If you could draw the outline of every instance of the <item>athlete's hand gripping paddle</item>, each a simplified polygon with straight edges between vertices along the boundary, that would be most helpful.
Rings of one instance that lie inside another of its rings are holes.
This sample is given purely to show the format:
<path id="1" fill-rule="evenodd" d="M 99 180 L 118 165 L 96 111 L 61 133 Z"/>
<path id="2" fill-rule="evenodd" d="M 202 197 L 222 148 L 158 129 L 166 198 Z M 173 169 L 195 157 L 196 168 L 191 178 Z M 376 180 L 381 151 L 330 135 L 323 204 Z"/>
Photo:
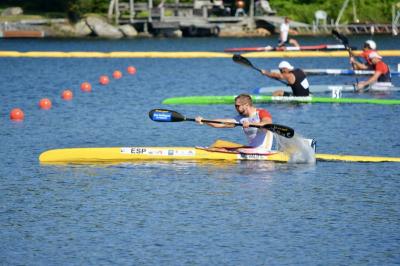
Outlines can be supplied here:
<path id="1" fill-rule="evenodd" d="M 175 111 L 164 109 L 154 109 L 149 112 L 149 116 L 151 120 L 158 122 L 172 122 L 193 121 L 197 121 L 193 118 L 189 118 Z M 294 129 L 283 125 L 275 124 L 267 124 L 262 126 L 258 125 L 250 125 L 250 127 L 264 128 L 279 135 L 283 136 L 287 138 L 292 138 L 294 135 Z M 233 122 L 227 122 L 211 120 L 204 120 L 203 118 L 202 122 L 210 123 L 223 124 L 232 124 L 236 126 L 241 126 L 244 124 Z"/>

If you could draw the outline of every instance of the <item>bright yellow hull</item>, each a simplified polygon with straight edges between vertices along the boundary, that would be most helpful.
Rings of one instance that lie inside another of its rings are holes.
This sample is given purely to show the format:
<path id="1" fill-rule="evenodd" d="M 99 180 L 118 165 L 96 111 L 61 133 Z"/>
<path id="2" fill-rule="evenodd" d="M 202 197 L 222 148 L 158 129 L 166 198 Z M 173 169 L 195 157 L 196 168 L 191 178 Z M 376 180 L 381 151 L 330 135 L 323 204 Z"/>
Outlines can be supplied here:
<path id="1" fill-rule="evenodd" d="M 111 162 L 122 161 L 151 160 L 253 160 L 276 161 L 287 162 L 289 158 L 284 153 L 275 151 L 268 154 L 249 154 L 239 153 L 217 152 L 191 147 L 112 147 L 108 148 L 82 148 L 60 149 L 46 151 L 39 156 L 39 161 L 44 163 L 55 162 L 79 163 L 92 162 Z"/>
<path id="2" fill-rule="evenodd" d="M 265 161 L 288 162 L 289 158 L 287 154 L 277 151 L 272 151 L 267 154 L 256 154 L 234 153 L 211 151 L 199 148 L 189 147 L 109 147 L 107 148 L 75 148 L 50 150 L 42 153 L 39 158 L 40 163 L 94 163 L 125 162 L 143 160 L 232 160 L 252 160 Z M 323 161 L 341 161 L 364 162 L 400 162 L 400 158 L 396 157 L 383 157 L 361 156 L 344 155 L 322 154 L 316 154 L 316 159 Z"/>

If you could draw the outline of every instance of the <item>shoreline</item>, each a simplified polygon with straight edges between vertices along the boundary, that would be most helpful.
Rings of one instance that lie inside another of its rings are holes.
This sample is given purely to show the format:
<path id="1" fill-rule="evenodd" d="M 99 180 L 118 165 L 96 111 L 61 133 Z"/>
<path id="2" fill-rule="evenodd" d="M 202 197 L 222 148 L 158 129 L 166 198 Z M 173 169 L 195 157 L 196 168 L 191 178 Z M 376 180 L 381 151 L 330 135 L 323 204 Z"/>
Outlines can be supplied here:
<path id="1" fill-rule="evenodd" d="M 209 27 L 196 31 L 197 35 L 189 36 L 185 28 L 167 28 L 151 32 L 138 31 L 137 26 L 131 23 L 120 25 L 115 25 L 111 24 L 103 17 L 96 15 L 90 15 L 73 24 L 65 18 L 47 19 L 43 18 L 17 19 L 13 18 L 8 21 L 3 18 L 0 22 L 0 38 L 101 38 L 108 39 L 131 38 L 155 38 L 159 37 L 170 38 L 201 37 L 234 38 L 250 38 L 259 37 L 261 38 L 280 34 L 260 27 L 256 28 L 245 27 L 249 22 L 248 20 L 243 22 L 222 24 L 221 28 L 217 26 L 213 28 Z M 375 24 L 355 25 L 340 26 L 340 30 L 346 34 L 356 34 L 360 35 L 365 34 L 388 35 L 392 35 L 391 25 Z M 310 29 L 311 25 L 300 24 L 293 26 L 299 33 L 295 36 L 326 36 L 331 34 L 331 28 L 336 28 L 331 25 L 318 30 Z"/>

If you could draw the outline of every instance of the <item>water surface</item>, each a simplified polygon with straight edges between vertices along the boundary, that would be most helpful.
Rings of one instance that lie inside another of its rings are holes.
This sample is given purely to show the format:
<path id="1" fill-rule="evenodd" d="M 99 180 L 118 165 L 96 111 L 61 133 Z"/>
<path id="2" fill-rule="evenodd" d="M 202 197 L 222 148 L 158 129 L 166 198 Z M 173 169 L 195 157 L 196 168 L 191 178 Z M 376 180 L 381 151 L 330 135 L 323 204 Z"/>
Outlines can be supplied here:
<path id="1" fill-rule="evenodd" d="M 232 117 L 235 113 L 233 106 L 164 106 L 159 103 L 166 97 L 198 95 L 231 95 L 251 91 L 257 87 L 280 84 L 261 76 L 256 72 L 233 63 L 230 59 L 160 59 L 0 58 L 0 111 L 1 113 L 0 140 L 2 146 L 0 176 L 0 261 L 6 265 L 112 264 L 141 265 L 289 265 L 345 265 L 349 264 L 376 265 L 398 264 L 400 260 L 400 229 L 399 165 L 391 163 L 361 163 L 319 162 L 314 165 L 285 164 L 268 162 L 144 162 L 109 165 L 73 165 L 59 166 L 39 165 L 39 153 L 49 149 L 71 147 L 150 146 L 205 146 L 219 138 L 237 142 L 246 141 L 239 128 L 218 130 L 189 122 L 175 123 L 155 123 L 148 118 L 148 110 L 159 107 L 174 109 L 190 117 L 198 115 L 208 118 Z M 293 127 L 298 134 L 317 139 L 319 153 L 400 156 L 399 127 L 400 106 L 334 104 L 311 104 L 293 105 L 267 104 L 259 106 L 270 110 L 275 122 Z M 0 40 L 0 50 L 39 51 L 220 51 L 227 47 L 256 46 L 273 43 L 276 39 L 232 39 L 194 38 L 181 40 L 151 39 L 109 41 L 101 40 Z M 347 58 L 289 58 L 293 65 L 308 68 L 344 68 L 349 67 Z M 310 76 L 310 82 L 318 84 L 340 84 L 354 82 L 354 77 L 338 77 Z M 122 80 L 112 80 L 108 86 L 101 86 L 97 83 L 100 75 L 110 75 L 116 68 L 124 72 Z M 398 39 L 375 36 L 380 49 L 398 49 Z M 10 122 L 8 116 L 13 107 L 23 108 L 26 117 L 23 123 Z M 251 59 L 257 65 L 264 68 L 276 68 L 281 58 Z M 43 96 L 53 99 L 53 108 L 48 111 L 39 110 L 37 103 Z M 65 102 L 60 99 L 61 90 L 71 88 L 76 95 L 72 102 Z M 311 44 L 335 41 L 327 36 L 326 39 L 300 38 L 301 43 Z M 78 84 L 87 80 L 93 84 L 92 93 L 82 93 Z M 353 97 L 399 98 L 398 92 L 388 95 L 365 95 Z M 126 75 L 125 67 L 134 65 L 138 70 L 135 76 Z M 386 57 L 386 61 L 393 67 L 400 61 L 397 57 Z M 351 43 L 361 45 L 365 37 L 351 38 Z M 400 84 L 398 77 L 394 82 Z"/>

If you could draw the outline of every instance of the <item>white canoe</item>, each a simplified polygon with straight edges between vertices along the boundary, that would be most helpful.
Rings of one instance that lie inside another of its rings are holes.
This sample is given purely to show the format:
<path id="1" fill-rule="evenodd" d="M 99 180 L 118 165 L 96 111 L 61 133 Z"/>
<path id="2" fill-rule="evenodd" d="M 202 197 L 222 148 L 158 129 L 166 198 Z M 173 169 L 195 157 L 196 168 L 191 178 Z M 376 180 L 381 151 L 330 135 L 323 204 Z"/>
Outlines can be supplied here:
<path id="1" fill-rule="evenodd" d="M 362 70 L 342 69 L 301 69 L 308 75 L 371 75 L 375 72 L 372 70 Z M 396 71 L 391 71 L 391 76 L 394 77 L 400 77 L 400 72 Z M 280 72 L 279 69 L 272 69 L 271 72 L 278 73 Z"/>
<path id="2" fill-rule="evenodd" d="M 322 44 L 318 45 L 312 45 L 296 47 L 292 46 L 274 47 L 270 46 L 260 47 L 247 47 L 231 48 L 227 48 L 223 50 L 226 52 L 255 52 L 276 51 L 329 51 L 346 50 L 346 47 L 342 44 Z M 352 47 L 354 51 L 356 47 Z"/>
<path id="3" fill-rule="evenodd" d="M 347 92 L 356 92 L 354 85 L 310 85 L 309 89 L 311 93 L 331 93 L 336 92 L 334 93 Z M 373 92 L 389 92 L 400 91 L 400 87 L 393 86 L 393 84 L 385 82 L 376 83 L 372 85 L 365 91 Z M 267 87 L 263 87 L 254 89 L 253 94 L 266 94 L 268 95 L 273 93 L 274 91 L 283 89 L 289 91 L 291 90 L 290 87 L 280 86 L 271 86 Z"/>

